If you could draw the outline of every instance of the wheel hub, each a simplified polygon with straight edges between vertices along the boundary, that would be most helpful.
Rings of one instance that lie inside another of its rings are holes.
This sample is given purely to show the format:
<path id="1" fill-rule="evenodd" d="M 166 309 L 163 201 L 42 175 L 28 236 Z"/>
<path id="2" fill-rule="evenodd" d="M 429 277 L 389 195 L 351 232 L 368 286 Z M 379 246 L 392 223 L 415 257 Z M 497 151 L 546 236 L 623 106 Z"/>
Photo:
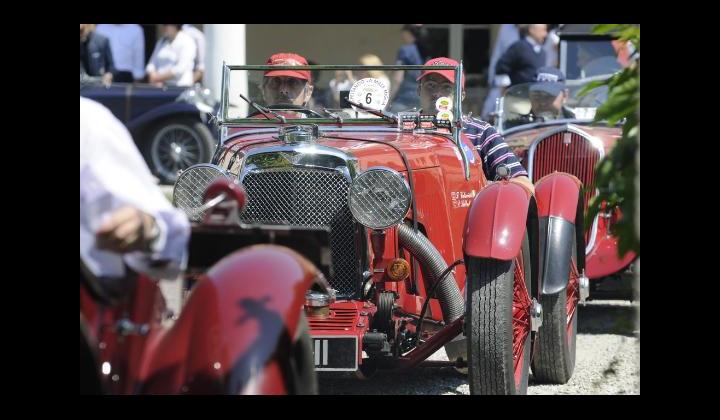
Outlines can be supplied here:
<path id="1" fill-rule="evenodd" d="M 174 142 L 170 145 L 170 155 L 174 162 L 178 162 L 179 163 L 181 158 L 182 152 L 183 151 L 181 146 Z"/>
<path id="2" fill-rule="evenodd" d="M 580 290 L 580 301 L 583 302 L 589 297 L 590 289 L 590 285 L 589 278 L 584 275 L 584 272 L 583 275 L 579 277 L 578 278 L 578 282 Z"/>
<path id="3" fill-rule="evenodd" d="M 531 316 L 531 328 L 533 332 L 537 332 L 541 326 L 543 321 L 542 310 L 542 305 L 534 298 L 532 299 Z"/>

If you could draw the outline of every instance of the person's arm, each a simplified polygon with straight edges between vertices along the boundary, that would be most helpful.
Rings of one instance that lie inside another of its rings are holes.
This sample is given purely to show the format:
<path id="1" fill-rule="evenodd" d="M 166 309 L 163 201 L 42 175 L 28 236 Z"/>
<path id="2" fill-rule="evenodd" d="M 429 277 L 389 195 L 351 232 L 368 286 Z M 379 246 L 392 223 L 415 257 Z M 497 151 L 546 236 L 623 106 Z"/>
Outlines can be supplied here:
<path id="1" fill-rule="evenodd" d="M 496 65 L 495 72 L 496 75 L 506 75 L 510 74 L 515 67 L 516 62 L 517 48 L 517 43 L 512 46 L 501 56 Z"/>
<path id="2" fill-rule="evenodd" d="M 202 83 L 203 78 L 204 74 L 204 71 L 197 69 L 196 69 L 193 74 L 193 83 Z"/>
<path id="3" fill-rule="evenodd" d="M 158 71 L 156 63 L 158 53 L 164 43 L 162 38 L 157 41 L 152 54 L 148 63 L 146 67 L 146 71 L 148 78 L 148 82 L 153 84 L 157 86 L 162 86 L 164 81 L 160 81 L 158 77 Z"/>
<path id="4" fill-rule="evenodd" d="M 397 95 L 405 73 L 403 70 L 398 70 L 393 72 L 392 79 L 389 103 L 393 103 L 394 100 Z M 396 60 L 396 65 L 403 65 L 408 63 L 408 58 L 406 55 L 404 48 L 400 48 L 397 55 Z"/>
<path id="5" fill-rule="evenodd" d="M 96 242 L 98 249 L 109 251 L 122 254 L 134 251 L 148 251 L 152 249 L 152 242 L 158 238 L 160 230 L 155 219 L 152 215 L 143 212 L 131 205 L 125 205 L 115 211 L 106 219 L 103 222 L 96 232 Z"/>
<path id="6" fill-rule="evenodd" d="M 159 72 L 156 71 L 151 73 L 149 71 L 149 79 L 151 83 L 163 83 L 176 77 L 179 77 L 186 72 L 191 72 L 193 71 L 196 49 L 194 41 L 190 40 L 190 42 L 185 43 L 179 48 L 178 59 L 174 66 L 167 70 Z"/>
<path id="7" fill-rule="evenodd" d="M 149 75 L 149 82 L 151 83 L 162 84 L 167 81 L 175 77 L 173 69 L 169 69 L 161 72 L 157 71 L 149 72 L 148 77 Z"/>
<path id="8" fill-rule="evenodd" d="M 197 53 L 197 48 L 194 41 L 188 36 L 189 42 L 183 44 L 179 52 L 177 63 L 170 70 L 171 74 L 170 78 L 177 77 L 181 77 L 181 75 L 187 72 L 193 72 L 195 58 Z"/>
<path id="9" fill-rule="evenodd" d="M 395 98 L 397 94 L 399 89 L 398 89 L 401 84 L 404 77 L 404 70 L 394 71 L 392 82 L 390 84 L 390 88 L 391 92 L 390 97 L 390 103 L 392 103 Z"/>
<path id="10" fill-rule="evenodd" d="M 200 31 L 198 31 L 197 36 L 197 55 L 196 64 L 194 72 L 194 83 L 201 83 L 204 75 L 205 65 L 205 57 L 206 43 L 204 34 Z"/>
<path id="11" fill-rule="evenodd" d="M 483 170 L 487 179 L 491 181 L 499 179 L 497 170 L 500 165 L 505 165 L 510 171 L 510 180 L 526 186 L 531 192 L 535 192 L 532 182 L 529 180 L 527 172 L 505 141 L 501 134 L 499 133 L 488 123 L 480 121 L 481 122 L 471 122 L 468 124 L 478 132 L 477 136 L 473 141 L 480 156 L 482 163 Z"/>
<path id="12" fill-rule="evenodd" d="M 102 76 L 103 83 L 107 85 L 111 85 L 115 69 L 114 62 L 109 40 L 106 38 L 103 44 L 103 52 L 105 67 L 105 72 Z"/>
<path id="13" fill-rule="evenodd" d="M 182 211 L 173 207 L 157 186 L 148 167 L 124 125 L 103 106 L 89 100 L 81 101 L 81 155 L 80 164 L 81 186 L 81 208 L 89 206 L 105 197 L 110 199 L 112 209 L 95 230 L 96 247 L 124 254 L 124 260 L 134 270 L 158 277 L 171 278 L 184 269 L 187 257 L 187 245 L 190 233 L 189 221 Z"/>
<path id="14" fill-rule="evenodd" d="M 503 24 L 501 27 L 497 42 L 491 58 L 488 77 L 488 85 L 497 87 L 501 85 L 496 83 L 496 65 L 500 58 L 514 43 L 520 39 L 518 30 L 516 24 Z"/>
<path id="15" fill-rule="evenodd" d="M 134 43 L 133 50 L 133 64 L 132 69 L 134 81 L 140 81 L 144 78 L 145 74 L 144 68 L 145 44 L 145 40 L 143 30 L 139 29 Z"/>
<path id="16" fill-rule="evenodd" d="M 528 190 L 529 190 L 533 195 L 535 191 L 534 189 L 534 185 L 531 180 L 527 176 L 523 175 L 519 175 L 521 176 L 517 176 L 510 179 L 510 182 L 514 182 L 519 184 L 524 187 Z"/>

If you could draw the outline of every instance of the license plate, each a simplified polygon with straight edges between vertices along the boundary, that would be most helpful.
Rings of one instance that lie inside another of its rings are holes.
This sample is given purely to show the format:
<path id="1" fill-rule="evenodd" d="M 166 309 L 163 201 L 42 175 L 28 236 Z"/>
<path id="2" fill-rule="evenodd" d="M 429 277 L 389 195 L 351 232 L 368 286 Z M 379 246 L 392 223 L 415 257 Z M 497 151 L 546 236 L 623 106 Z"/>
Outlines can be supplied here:
<path id="1" fill-rule="evenodd" d="M 314 365 L 316 371 L 356 371 L 358 368 L 358 345 L 356 336 L 313 336 L 313 347 Z"/>

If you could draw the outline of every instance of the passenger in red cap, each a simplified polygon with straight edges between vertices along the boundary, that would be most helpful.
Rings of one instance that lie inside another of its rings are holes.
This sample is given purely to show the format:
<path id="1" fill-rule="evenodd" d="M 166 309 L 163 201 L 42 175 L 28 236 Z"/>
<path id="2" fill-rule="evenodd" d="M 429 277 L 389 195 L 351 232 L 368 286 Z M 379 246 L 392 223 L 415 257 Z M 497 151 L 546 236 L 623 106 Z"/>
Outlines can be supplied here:
<path id="1" fill-rule="evenodd" d="M 463 135 L 471 141 L 480 158 L 484 174 L 489 181 L 500 179 L 499 167 L 504 166 L 509 172 L 509 177 L 512 181 L 520 183 L 531 191 L 534 191 L 534 187 L 521 163 L 506 143 L 501 134 L 496 131 L 494 127 L 487 122 L 474 118 L 463 116 Z M 425 69 L 417 79 L 419 95 L 423 114 L 437 114 L 436 103 L 439 98 L 447 97 L 454 106 L 455 84 L 455 70 L 439 70 Z M 425 65 L 430 66 L 455 66 L 459 65 L 458 61 L 445 57 L 431 58 Z M 461 79 L 462 93 L 461 100 L 465 99 L 465 75 L 462 74 Z M 457 112 L 453 108 L 452 113 Z M 456 119 L 462 116 L 455 116 Z"/>
<path id="2" fill-rule="evenodd" d="M 262 85 L 262 91 L 265 102 L 268 106 L 279 105 L 292 105 L 305 107 L 309 101 L 312 95 L 313 89 L 311 73 L 309 70 L 269 70 L 265 72 Z M 288 66 L 304 66 L 308 65 L 307 60 L 303 57 L 294 53 L 278 53 L 270 56 L 266 63 L 267 65 Z"/>
<path id="3" fill-rule="evenodd" d="M 418 94 L 420 97 L 422 109 L 429 113 L 434 113 L 436 100 L 442 97 L 447 97 L 454 98 L 455 86 L 454 88 L 455 77 L 454 70 L 423 70 L 417 79 L 418 83 Z M 431 59 L 424 64 L 427 66 L 433 65 L 440 66 L 456 66 L 460 64 L 457 61 L 446 57 L 440 57 Z M 465 78 L 463 73 L 462 78 L 462 99 L 464 99 L 465 93 Z"/>

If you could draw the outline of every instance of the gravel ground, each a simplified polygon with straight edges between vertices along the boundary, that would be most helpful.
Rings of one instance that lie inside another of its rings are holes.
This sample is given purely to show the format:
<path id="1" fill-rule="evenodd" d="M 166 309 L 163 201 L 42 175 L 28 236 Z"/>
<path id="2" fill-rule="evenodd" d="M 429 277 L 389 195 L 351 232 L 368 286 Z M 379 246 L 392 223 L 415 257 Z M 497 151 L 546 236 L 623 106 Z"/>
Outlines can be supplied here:
<path id="1" fill-rule="evenodd" d="M 570 381 L 563 385 L 547 385 L 534 383 L 531 374 L 528 394 L 640 394 L 640 361 L 639 328 L 634 326 L 639 313 L 639 304 L 626 301 L 591 301 L 580 306 L 579 311 L 576 364 L 574 373 Z M 320 394 L 423 394 L 444 395 L 469 394 L 469 387 L 466 378 L 449 367 L 437 368 L 417 368 L 403 372 L 381 371 L 369 380 L 358 380 L 354 374 L 340 373 L 323 373 L 320 377 Z M 429 360 L 448 360 L 442 348 L 432 356 Z"/>

